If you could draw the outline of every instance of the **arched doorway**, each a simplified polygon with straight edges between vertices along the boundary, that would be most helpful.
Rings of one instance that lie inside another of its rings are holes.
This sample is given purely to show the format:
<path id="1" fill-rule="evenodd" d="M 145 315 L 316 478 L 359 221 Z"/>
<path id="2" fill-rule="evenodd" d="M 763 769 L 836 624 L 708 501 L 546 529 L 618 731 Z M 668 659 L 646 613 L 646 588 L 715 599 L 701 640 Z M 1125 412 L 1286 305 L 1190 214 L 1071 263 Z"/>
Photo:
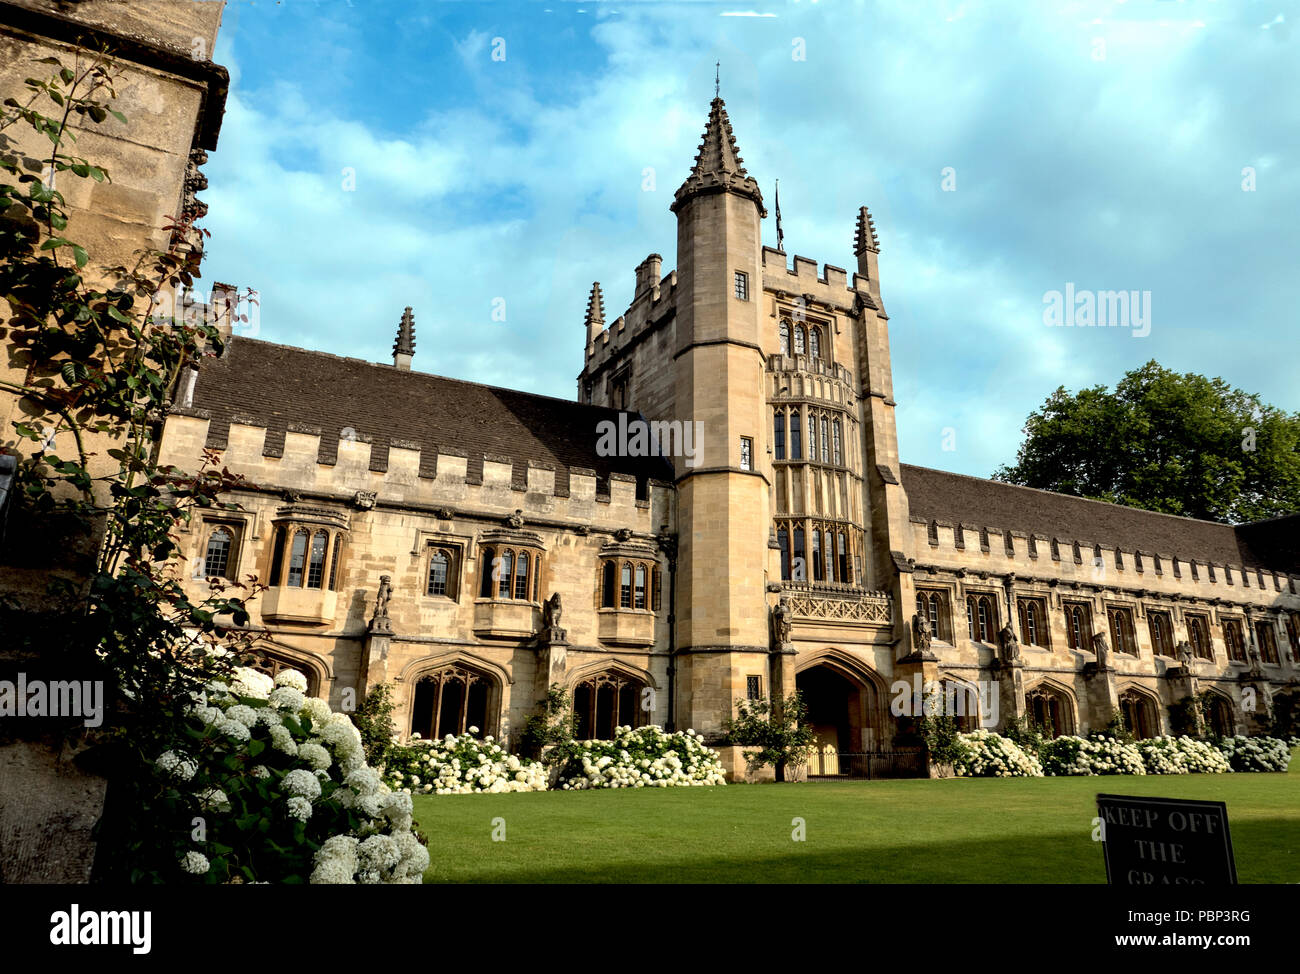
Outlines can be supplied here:
<path id="1" fill-rule="evenodd" d="M 411 733 L 427 738 L 440 738 L 449 734 L 456 736 L 467 732 L 482 736 L 495 733 L 496 717 L 494 702 L 499 690 L 496 679 L 487 673 L 463 664 L 450 664 L 422 674 L 416 679 L 412 704 Z"/>
<path id="2" fill-rule="evenodd" d="M 1211 691 L 1206 693 L 1204 709 L 1208 731 L 1213 735 L 1219 737 L 1228 737 L 1236 734 L 1236 723 L 1231 703 L 1227 698 L 1216 692 Z"/>
<path id="3" fill-rule="evenodd" d="M 1026 710 L 1031 720 L 1046 736 L 1055 737 L 1073 734 L 1075 725 L 1073 702 L 1068 693 L 1061 688 L 1048 683 L 1042 683 L 1025 693 Z"/>
<path id="4" fill-rule="evenodd" d="M 807 667 L 796 674 L 796 684 L 807 710 L 807 722 L 814 730 L 818 746 L 832 748 L 839 753 L 865 753 L 879 750 L 884 746 L 878 713 L 878 696 L 874 685 L 845 666 L 826 660 Z"/>
<path id="5" fill-rule="evenodd" d="M 1156 701 L 1149 695 L 1134 688 L 1128 688 L 1119 694 L 1120 711 L 1126 728 L 1136 739 L 1145 739 L 1159 736 L 1159 721 Z"/>

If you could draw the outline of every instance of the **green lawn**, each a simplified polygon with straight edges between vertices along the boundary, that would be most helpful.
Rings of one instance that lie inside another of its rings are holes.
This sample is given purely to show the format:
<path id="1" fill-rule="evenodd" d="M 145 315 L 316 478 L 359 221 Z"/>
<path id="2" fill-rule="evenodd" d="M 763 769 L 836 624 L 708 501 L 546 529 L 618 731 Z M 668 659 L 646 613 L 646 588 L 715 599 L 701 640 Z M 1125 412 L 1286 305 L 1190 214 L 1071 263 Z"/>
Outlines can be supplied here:
<path id="1" fill-rule="evenodd" d="M 1225 800 L 1241 883 L 1300 883 L 1300 766 L 1291 773 L 1176 776 L 913 780 L 749 785 L 723 787 L 416 797 L 415 814 L 428 839 L 432 862 L 425 882 L 645 882 L 1104 883 L 1102 850 L 1090 837 L 1097 792 Z M 792 818 L 806 822 L 806 842 L 792 841 Z M 504 819 L 506 841 L 492 841 L 493 819 Z"/>

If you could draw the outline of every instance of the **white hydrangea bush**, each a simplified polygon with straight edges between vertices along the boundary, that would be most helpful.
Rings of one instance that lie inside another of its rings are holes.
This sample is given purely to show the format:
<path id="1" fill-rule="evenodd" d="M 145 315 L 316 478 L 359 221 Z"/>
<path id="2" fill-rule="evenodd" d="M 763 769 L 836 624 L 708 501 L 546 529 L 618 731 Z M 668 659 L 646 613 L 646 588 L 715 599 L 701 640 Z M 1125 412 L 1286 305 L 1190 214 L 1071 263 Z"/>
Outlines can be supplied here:
<path id="1" fill-rule="evenodd" d="M 521 792 L 547 790 L 548 773 L 540 763 L 523 759 L 509 753 L 490 735 L 481 739 L 474 736 L 478 729 L 471 727 L 463 735 L 427 740 L 415 736 L 408 742 L 396 742 L 389 751 L 383 770 L 384 780 L 392 788 L 411 794 L 448 794 Z"/>
<path id="2" fill-rule="evenodd" d="M 725 774 L 718 753 L 706 746 L 693 729 L 670 734 L 654 724 L 634 729 L 629 726 L 617 727 L 613 740 L 570 741 L 557 746 L 548 757 L 557 769 L 555 787 L 565 790 L 726 785 Z"/>
<path id="3" fill-rule="evenodd" d="M 1260 736 L 1254 737 L 1237 736 L 1220 739 L 1216 745 L 1229 761 L 1233 770 L 1239 772 L 1284 772 L 1288 769 L 1290 758 L 1290 749 L 1286 741 L 1276 738 Z"/>
<path id="4" fill-rule="evenodd" d="M 959 776 L 984 777 L 1040 777 L 1044 775 L 1043 768 L 1037 757 L 1026 752 L 1012 741 L 994 732 L 982 728 L 975 731 L 957 735 L 962 747 L 961 753 L 954 763 L 954 771 Z"/>
<path id="5" fill-rule="evenodd" d="M 1211 743 L 1186 736 L 1176 737 L 1166 735 L 1140 740 L 1135 745 L 1141 754 L 1148 774 L 1230 773 L 1233 769 L 1225 754 Z"/>
<path id="6" fill-rule="evenodd" d="M 235 667 L 228 682 L 213 682 L 190 703 L 186 739 L 158 755 L 152 766 L 159 781 L 159 807 L 177 815 L 173 831 L 181 837 L 175 856 L 175 875 L 203 882 L 420 883 L 429 863 L 428 851 L 414 827 L 411 794 L 390 788 L 365 760 L 360 732 L 346 714 L 333 712 L 325 701 L 306 697 L 307 679 L 296 671 L 283 671 L 274 679 L 248 667 Z"/>
<path id="7" fill-rule="evenodd" d="M 1044 742 L 1039 755 L 1044 774 L 1048 776 L 1103 775 L 1142 775 L 1147 773 L 1142 754 L 1135 745 L 1121 741 L 1111 736 L 1092 738 L 1063 735 Z"/>

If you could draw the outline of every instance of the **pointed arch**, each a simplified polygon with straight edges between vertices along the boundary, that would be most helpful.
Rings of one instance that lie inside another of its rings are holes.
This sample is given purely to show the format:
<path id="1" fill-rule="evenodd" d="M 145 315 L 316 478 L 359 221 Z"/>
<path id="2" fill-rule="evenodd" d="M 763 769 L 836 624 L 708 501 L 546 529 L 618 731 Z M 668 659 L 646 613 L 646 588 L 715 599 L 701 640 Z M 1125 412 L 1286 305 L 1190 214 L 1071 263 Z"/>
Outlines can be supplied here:
<path id="1" fill-rule="evenodd" d="M 1226 737 L 1235 735 L 1238 731 L 1240 724 L 1239 716 L 1236 704 L 1231 695 L 1216 687 L 1207 687 L 1205 691 L 1205 714 L 1208 730 L 1217 736 Z"/>
<path id="2" fill-rule="evenodd" d="M 1126 728 L 1135 738 L 1144 739 L 1158 736 L 1161 732 L 1161 716 L 1162 704 L 1158 694 L 1146 686 L 1133 682 L 1127 682 L 1116 686 L 1117 698 Z"/>
<path id="3" fill-rule="evenodd" d="M 656 690 L 661 686 L 650 671 L 617 658 L 608 658 L 595 661 L 570 671 L 566 676 L 566 686 L 571 692 L 581 681 L 604 672 L 614 673 L 639 681 Z"/>
<path id="4" fill-rule="evenodd" d="M 1025 689 L 1026 710 L 1033 723 L 1042 725 L 1045 731 L 1054 737 L 1077 733 L 1078 723 L 1077 701 L 1073 690 L 1064 684 L 1050 678 L 1043 677 Z"/>
<path id="5" fill-rule="evenodd" d="M 808 722 L 816 734 L 818 753 L 828 749 L 840 754 L 864 753 L 881 750 L 893 736 L 894 726 L 888 714 L 888 693 L 886 681 L 868 663 L 849 652 L 832 646 L 795 657 L 795 682 L 808 709 Z"/>

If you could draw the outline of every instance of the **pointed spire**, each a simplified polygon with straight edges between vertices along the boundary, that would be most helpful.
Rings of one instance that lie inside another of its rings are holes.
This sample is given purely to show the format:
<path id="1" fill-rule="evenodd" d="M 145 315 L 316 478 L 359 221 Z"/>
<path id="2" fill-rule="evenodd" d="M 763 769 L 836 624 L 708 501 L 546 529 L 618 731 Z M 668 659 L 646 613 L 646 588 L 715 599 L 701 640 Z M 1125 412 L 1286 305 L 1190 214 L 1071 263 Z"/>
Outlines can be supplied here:
<path id="1" fill-rule="evenodd" d="M 411 306 L 407 306 L 402 315 L 393 349 L 394 361 L 394 366 L 400 369 L 409 370 L 415 349 L 414 319 Z"/>
<path id="2" fill-rule="evenodd" d="M 869 250 L 875 253 L 879 253 L 879 241 L 874 222 L 866 206 L 862 206 L 859 211 L 854 244 L 854 255 L 859 255 Z"/>
<path id="3" fill-rule="evenodd" d="M 767 214 L 757 182 L 747 174 L 737 148 L 735 137 L 722 99 L 716 96 L 711 103 L 709 116 L 691 174 L 677 191 L 671 209 L 675 212 L 690 198 L 703 192 L 726 190 L 751 198 L 756 202 L 764 218 Z"/>
<path id="4" fill-rule="evenodd" d="M 588 342 L 594 341 L 597 336 L 604 330 L 605 324 L 603 297 L 600 284 L 594 281 L 589 298 L 585 318 L 588 337 Z"/>

